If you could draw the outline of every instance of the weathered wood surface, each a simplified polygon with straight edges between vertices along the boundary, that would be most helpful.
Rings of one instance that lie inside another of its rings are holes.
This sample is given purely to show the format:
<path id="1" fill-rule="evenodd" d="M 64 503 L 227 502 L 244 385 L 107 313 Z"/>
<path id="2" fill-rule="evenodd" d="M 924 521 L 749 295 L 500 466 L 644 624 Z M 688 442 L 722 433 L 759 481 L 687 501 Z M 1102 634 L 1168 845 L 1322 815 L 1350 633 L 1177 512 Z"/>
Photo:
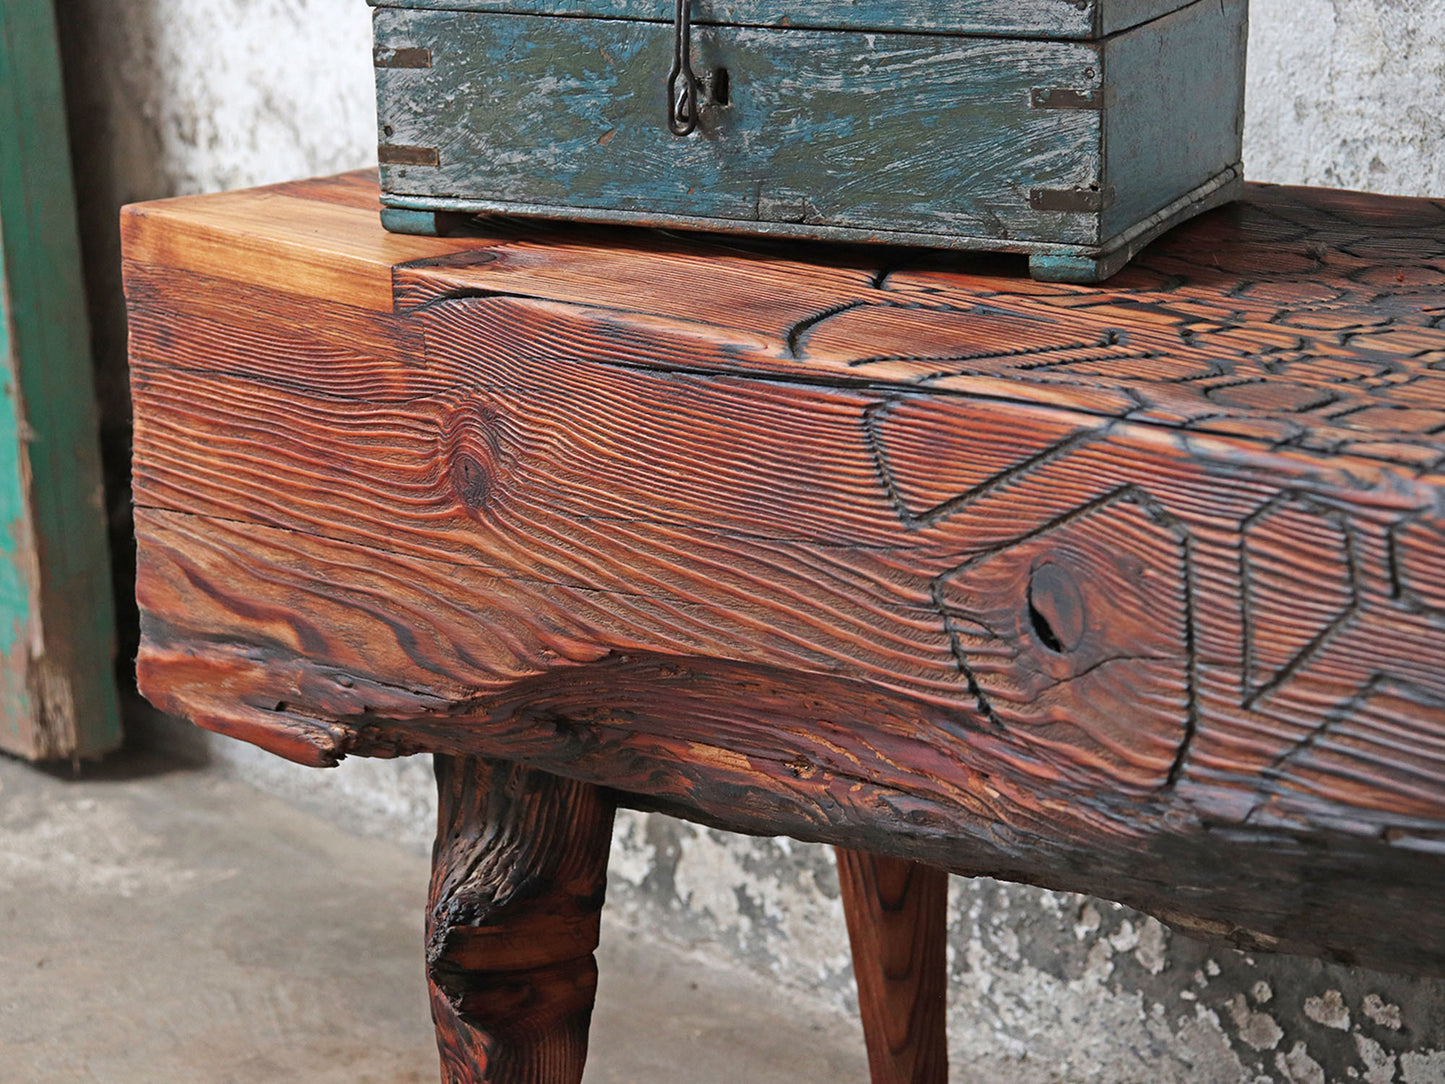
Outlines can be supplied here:
<path id="1" fill-rule="evenodd" d="M 1205 0 L 1106 41 L 1102 47 L 1102 134 L 1100 183 L 1104 186 L 1099 234 L 1105 240 L 1134 229 L 1173 198 L 1180 197 L 1241 162 L 1248 27 L 1248 0 Z"/>
<path id="2" fill-rule="evenodd" d="M 440 756 L 435 759 L 440 811 L 428 911 L 427 966 L 444 1083 L 449 1084 L 574 1084 L 581 1080 L 597 977 L 596 958 L 614 805 L 598 788 L 512 765 L 466 757 Z"/>
<path id="3" fill-rule="evenodd" d="M 692 62 L 703 85 L 697 132 L 680 139 L 667 130 L 663 80 L 673 57 L 673 27 L 663 22 L 383 7 L 375 15 L 381 181 L 388 206 L 614 220 L 861 241 L 882 240 L 1013 251 L 1126 249 L 1135 233 L 1148 234 L 1238 192 L 1247 0 L 1200 1 L 1102 42 L 698 25 L 692 36 Z"/>
<path id="4" fill-rule="evenodd" d="M 36 760 L 98 756 L 118 746 L 121 736 L 115 677 L 115 626 L 98 449 L 98 427 L 54 12 L 50 0 L 0 0 L 0 671 L 0 750 Z"/>
<path id="5" fill-rule="evenodd" d="M 953 38 L 919 34 L 873 34 L 867 50 L 860 34 L 702 26 L 694 29 L 695 68 L 707 82 L 720 67 L 730 73 L 726 104 L 706 94 L 697 137 L 679 138 L 668 132 L 662 83 L 672 59 L 673 27 L 653 22 L 379 9 L 374 22 L 378 47 L 423 49 L 431 56 L 428 68 L 377 67 L 383 188 L 410 196 L 475 197 L 518 204 L 641 211 L 750 221 L 813 222 L 848 227 L 989 235 L 1006 222 L 1023 239 L 1098 242 L 1098 216 L 1034 210 L 1029 193 L 1101 176 L 1102 109 L 1033 107 L 1034 87 L 1067 88 L 1092 97 L 1102 83 L 1100 49 L 1096 43 Z"/>
<path id="6" fill-rule="evenodd" d="M 1007 263 L 879 265 L 874 251 L 810 250 L 808 259 L 660 235 L 521 229 L 467 242 L 393 237 L 376 227 L 374 193 L 352 179 L 136 207 L 125 218 L 134 378 L 142 689 L 161 707 L 307 763 L 424 750 L 502 758 L 627 792 L 628 801 L 738 830 L 777 833 L 1119 899 L 1183 928 L 1245 944 L 1411 971 L 1445 971 L 1445 487 L 1445 209 L 1433 201 L 1271 188 L 1173 233 L 1106 290 L 1038 284 Z"/>
<path id="7" fill-rule="evenodd" d="M 827 29 L 926 31 L 976 35 L 1070 39 L 1097 38 L 1143 23 L 1186 5 L 1190 0 L 948 0 L 854 0 L 845 6 L 825 0 L 800 0 L 784 5 L 772 0 L 691 0 L 694 23 Z M 673 5 L 665 0 L 371 0 L 374 7 L 493 12 L 644 20 L 667 23 L 673 19 Z"/>
<path id="8" fill-rule="evenodd" d="M 947 1084 L 947 909 L 948 875 L 942 869 L 839 847 L 836 854 L 872 1084 Z"/>

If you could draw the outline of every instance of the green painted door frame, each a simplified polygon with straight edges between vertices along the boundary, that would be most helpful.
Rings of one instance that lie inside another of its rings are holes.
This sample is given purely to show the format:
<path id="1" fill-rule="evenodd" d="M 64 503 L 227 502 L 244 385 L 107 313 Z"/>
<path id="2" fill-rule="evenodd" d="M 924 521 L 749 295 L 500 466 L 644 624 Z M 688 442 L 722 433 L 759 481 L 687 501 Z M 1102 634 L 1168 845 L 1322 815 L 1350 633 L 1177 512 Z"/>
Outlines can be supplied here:
<path id="1" fill-rule="evenodd" d="M 38 760 L 95 756 L 119 744 L 120 722 L 114 675 L 115 623 L 105 531 L 97 415 L 54 13 L 51 0 L 0 0 L 0 750 Z"/>

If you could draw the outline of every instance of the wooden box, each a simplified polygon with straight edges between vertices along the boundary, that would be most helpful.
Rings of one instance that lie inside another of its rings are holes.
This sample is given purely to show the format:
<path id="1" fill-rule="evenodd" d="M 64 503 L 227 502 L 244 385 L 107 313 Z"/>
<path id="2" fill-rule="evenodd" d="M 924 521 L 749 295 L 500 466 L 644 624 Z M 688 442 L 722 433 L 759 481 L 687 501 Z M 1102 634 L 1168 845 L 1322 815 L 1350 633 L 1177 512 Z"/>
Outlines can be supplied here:
<path id="1" fill-rule="evenodd" d="M 397 233 L 444 233 L 476 212 L 683 227 L 792 237 L 1027 253 L 1036 278 L 1093 283 L 1113 273 L 1160 231 L 1239 194 L 1247 0 L 801 0 L 788 5 L 761 0 L 611 0 L 373 0 L 384 224 Z M 698 79 L 694 129 L 681 137 L 670 130 L 668 78 L 681 51 Z"/>

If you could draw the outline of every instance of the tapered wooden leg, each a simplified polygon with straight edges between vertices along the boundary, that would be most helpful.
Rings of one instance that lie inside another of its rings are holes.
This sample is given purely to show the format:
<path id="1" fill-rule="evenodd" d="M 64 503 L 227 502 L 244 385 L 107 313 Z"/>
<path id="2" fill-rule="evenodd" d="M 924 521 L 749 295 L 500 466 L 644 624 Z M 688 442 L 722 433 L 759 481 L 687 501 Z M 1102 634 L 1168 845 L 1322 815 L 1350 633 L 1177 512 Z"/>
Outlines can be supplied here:
<path id="1" fill-rule="evenodd" d="M 873 1084 L 947 1084 L 946 989 L 946 939 L 947 873 L 937 869 L 902 860 L 836 847 L 836 856 L 857 984 L 859 1003 Z"/>
<path id="2" fill-rule="evenodd" d="M 435 758 L 440 804 L 428 913 L 427 966 L 444 1083 L 462 1084 L 577 1084 L 582 1075 L 597 974 L 593 953 L 597 945 L 613 812 L 612 802 L 598 788 L 503 762 L 439 755 Z"/>

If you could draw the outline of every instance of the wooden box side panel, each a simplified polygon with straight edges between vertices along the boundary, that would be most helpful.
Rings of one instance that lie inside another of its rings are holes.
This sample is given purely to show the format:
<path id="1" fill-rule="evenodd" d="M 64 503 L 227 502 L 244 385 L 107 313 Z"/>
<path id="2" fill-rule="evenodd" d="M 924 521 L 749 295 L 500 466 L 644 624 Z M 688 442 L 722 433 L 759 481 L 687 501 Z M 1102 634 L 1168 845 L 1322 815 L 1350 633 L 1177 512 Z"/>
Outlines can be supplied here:
<path id="1" fill-rule="evenodd" d="M 1201 0 L 1190 7 L 1109 40 L 1104 46 L 1104 73 L 1111 100 L 1104 119 L 1104 175 L 1114 198 L 1103 217 L 1104 236 L 1111 238 L 1241 162 L 1248 0 Z"/>
<path id="2" fill-rule="evenodd" d="M 1098 36 L 1109 36 L 1146 23 L 1188 6 L 1191 0 L 1096 0 L 1095 23 Z"/>
<path id="3" fill-rule="evenodd" d="M 793 223 L 854 229 L 1089 244 L 1100 240 L 1098 215 L 1072 213 L 1055 198 L 1095 183 L 1101 170 L 1101 114 L 1051 103 L 1089 96 L 1103 78 L 1096 44 L 700 27 L 693 34 L 697 69 L 711 88 L 720 69 L 729 72 L 727 104 L 708 99 L 696 133 L 680 139 L 667 131 L 663 80 L 670 64 L 671 29 L 656 23 L 379 9 L 375 15 L 378 49 L 428 58 L 428 66 L 377 68 L 382 189 L 405 196 L 484 199 L 516 212 L 565 216 L 567 208 L 710 218 L 758 224 Z"/>

